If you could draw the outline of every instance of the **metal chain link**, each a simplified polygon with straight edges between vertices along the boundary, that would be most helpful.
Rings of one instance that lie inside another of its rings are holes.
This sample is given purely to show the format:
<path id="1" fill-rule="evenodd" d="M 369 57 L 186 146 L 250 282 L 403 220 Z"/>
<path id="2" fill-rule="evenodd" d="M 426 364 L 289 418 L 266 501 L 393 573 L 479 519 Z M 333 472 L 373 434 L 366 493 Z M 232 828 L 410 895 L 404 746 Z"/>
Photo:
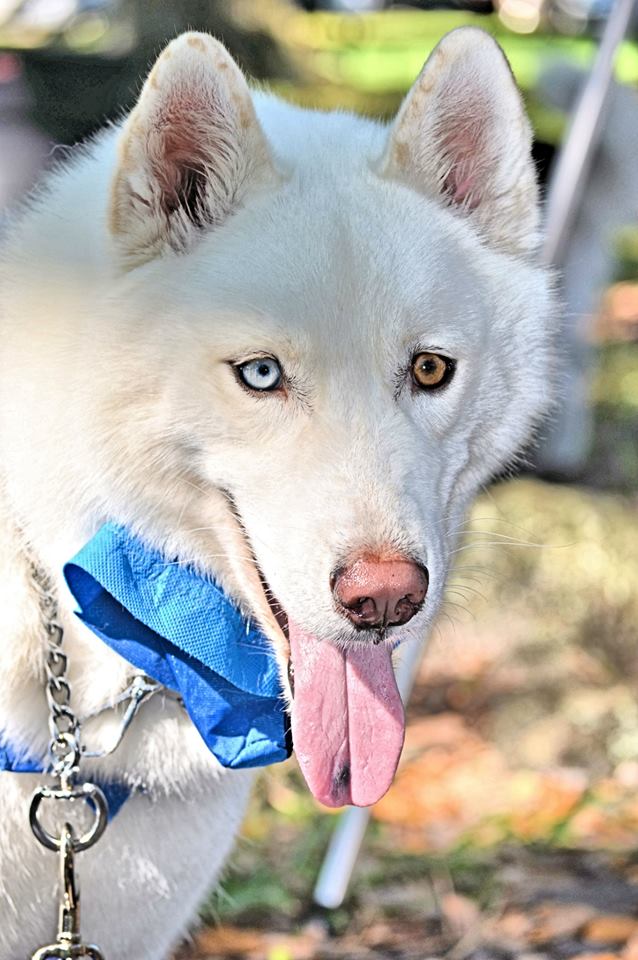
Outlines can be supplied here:
<path id="1" fill-rule="evenodd" d="M 78 772 L 81 753 L 81 734 L 80 723 L 71 706 L 71 686 L 66 675 L 68 663 L 67 657 L 62 648 L 63 630 L 58 618 L 58 608 L 50 580 L 38 566 L 32 565 L 33 580 L 38 592 L 44 628 L 47 635 L 47 648 L 45 660 L 46 696 L 49 712 L 48 725 L 50 734 L 48 771 L 58 779 L 62 788 L 66 790 Z"/>

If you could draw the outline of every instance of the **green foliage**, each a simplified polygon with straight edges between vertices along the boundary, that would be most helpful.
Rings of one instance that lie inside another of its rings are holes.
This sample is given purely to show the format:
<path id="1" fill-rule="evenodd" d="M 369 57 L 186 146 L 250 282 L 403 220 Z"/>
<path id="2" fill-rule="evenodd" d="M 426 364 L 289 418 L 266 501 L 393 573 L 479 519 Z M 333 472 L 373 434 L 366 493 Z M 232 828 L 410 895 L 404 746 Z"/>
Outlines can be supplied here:
<path id="1" fill-rule="evenodd" d="M 618 231 L 615 244 L 618 263 L 617 274 L 617 280 L 635 280 L 638 276 L 638 226 L 627 226 Z"/>

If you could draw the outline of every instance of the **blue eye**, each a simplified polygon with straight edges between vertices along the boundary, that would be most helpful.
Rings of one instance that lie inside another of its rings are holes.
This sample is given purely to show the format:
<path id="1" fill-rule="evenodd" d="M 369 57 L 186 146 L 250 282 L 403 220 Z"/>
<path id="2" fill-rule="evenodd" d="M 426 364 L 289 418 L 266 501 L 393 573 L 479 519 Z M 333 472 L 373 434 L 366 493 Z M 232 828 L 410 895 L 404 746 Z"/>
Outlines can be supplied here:
<path id="1" fill-rule="evenodd" d="M 283 379 L 282 370 L 277 360 L 271 357 L 260 357 L 238 365 L 236 369 L 239 377 L 243 384 L 252 390 L 263 392 L 274 391 L 280 387 Z"/>

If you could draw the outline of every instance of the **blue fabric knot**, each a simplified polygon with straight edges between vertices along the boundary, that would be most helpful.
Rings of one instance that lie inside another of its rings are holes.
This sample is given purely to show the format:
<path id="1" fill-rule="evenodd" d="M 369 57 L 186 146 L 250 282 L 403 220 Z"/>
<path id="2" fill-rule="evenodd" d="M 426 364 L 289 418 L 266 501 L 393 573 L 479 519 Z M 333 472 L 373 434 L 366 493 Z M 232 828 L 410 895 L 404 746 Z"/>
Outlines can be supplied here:
<path id="1" fill-rule="evenodd" d="M 120 525 L 105 524 L 64 568 L 65 579 L 79 606 L 77 614 L 84 623 L 122 657 L 155 680 L 181 695 L 187 712 L 212 753 L 223 766 L 231 768 L 257 767 L 285 760 L 291 753 L 289 727 L 276 660 L 266 637 L 256 626 L 249 624 L 217 584 L 176 560 L 172 561 L 146 545 Z"/>

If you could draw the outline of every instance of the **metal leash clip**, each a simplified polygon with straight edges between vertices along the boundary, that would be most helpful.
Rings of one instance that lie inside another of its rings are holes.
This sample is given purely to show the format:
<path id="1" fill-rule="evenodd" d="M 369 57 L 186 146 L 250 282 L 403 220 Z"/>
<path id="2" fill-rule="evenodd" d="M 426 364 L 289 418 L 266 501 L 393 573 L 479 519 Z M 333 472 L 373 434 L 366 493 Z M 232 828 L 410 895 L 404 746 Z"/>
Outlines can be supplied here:
<path id="1" fill-rule="evenodd" d="M 69 823 L 65 823 L 59 841 L 60 871 L 59 875 L 61 896 L 57 937 L 56 942 L 39 948 L 32 955 L 32 960 L 85 960 L 104 960 L 103 954 L 96 946 L 82 943 L 80 935 L 80 898 L 75 879 L 74 855 L 79 846 Z M 91 842 L 95 842 L 95 835 Z"/>
<path id="2" fill-rule="evenodd" d="M 62 650 L 63 630 L 57 619 L 57 610 L 49 586 L 38 571 L 34 569 L 34 579 L 40 588 L 42 607 L 48 639 L 48 648 L 45 663 L 47 700 L 49 708 L 49 728 L 51 737 L 49 747 L 49 770 L 56 780 L 53 786 L 43 785 L 36 790 L 32 797 L 29 812 L 30 825 L 35 836 L 43 846 L 59 853 L 60 902 L 57 938 L 55 942 L 39 948 L 32 955 L 32 960 L 104 960 L 103 953 L 95 946 L 82 943 L 80 933 L 80 898 L 76 880 L 74 859 L 76 853 L 87 849 L 97 842 L 106 828 L 108 816 L 108 805 L 102 790 L 93 783 L 76 784 L 82 753 L 80 739 L 80 723 L 70 705 L 71 688 L 66 675 L 67 659 Z M 93 823 L 85 833 L 76 836 L 71 825 L 66 821 L 58 838 L 41 823 L 39 816 L 41 804 L 46 800 L 70 804 L 80 802 L 88 804 L 94 815 Z"/>

